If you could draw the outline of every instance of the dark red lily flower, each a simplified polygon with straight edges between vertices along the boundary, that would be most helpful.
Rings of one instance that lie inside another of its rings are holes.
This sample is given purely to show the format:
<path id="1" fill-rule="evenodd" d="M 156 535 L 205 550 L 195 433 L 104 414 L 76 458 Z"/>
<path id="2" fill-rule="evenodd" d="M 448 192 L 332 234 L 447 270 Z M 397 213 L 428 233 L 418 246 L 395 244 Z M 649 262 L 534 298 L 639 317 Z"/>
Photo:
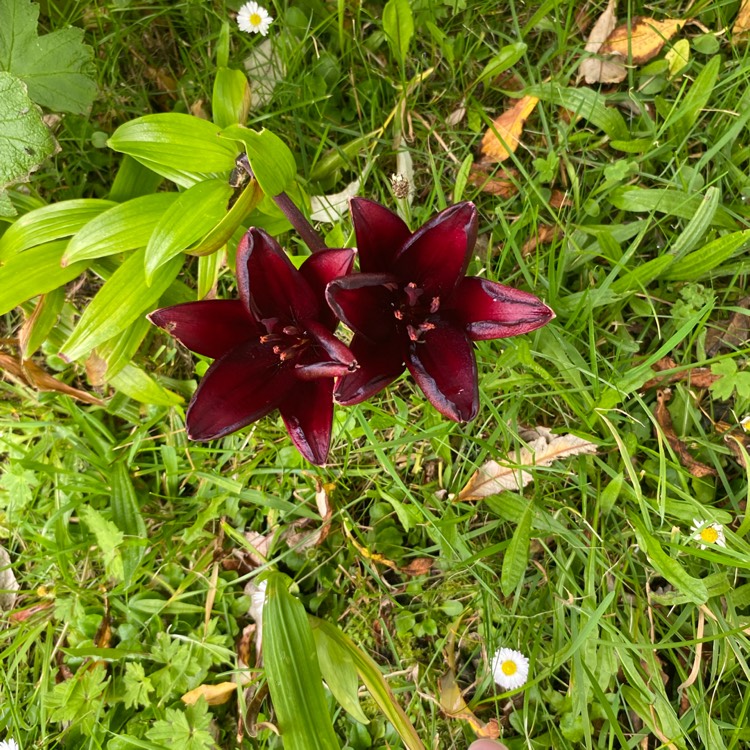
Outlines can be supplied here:
<path id="1" fill-rule="evenodd" d="M 413 234 L 398 216 L 380 204 L 356 197 L 350 204 L 362 272 L 335 279 L 327 286 L 326 297 L 337 316 L 356 333 L 350 346 L 360 369 L 337 382 L 335 393 L 336 402 L 347 405 L 359 403 L 381 390 L 407 367 L 431 403 L 446 417 L 461 422 L 472 420 L 479 410 L 477 370 L 472 341 L 508 337 L 530 332 L 548 323 L 554 316 L 553 311 L 532 294 L 477 277 L 464 277 L 477 235 L 477 211 L 470 201 L 447 208 Z"/>
<path id="2" fill-rule="evenodd" d="M 355 371 L 357 364 L 350 350 L 331 334 L 338 322 L 324 300 L 325 285 L 350 271 L 355 251 L 348 249 L 328 249 L 312 254 L 297 271 L 275 240 L 258 228 L 251 228 L 241 241 L 237 253 L 238 300 L 210 300 L 187 303 L 157 310 L 148 317 L 193 351 L 215 359 L 202 380 L 187 410 L 187 432 L 190 439 L 203 441 L 225 436 L 279 409 L 291 439 L 305 458 L 314 464 L 323 464 L 327 457 L 332 427 L 334 378 Z"/>

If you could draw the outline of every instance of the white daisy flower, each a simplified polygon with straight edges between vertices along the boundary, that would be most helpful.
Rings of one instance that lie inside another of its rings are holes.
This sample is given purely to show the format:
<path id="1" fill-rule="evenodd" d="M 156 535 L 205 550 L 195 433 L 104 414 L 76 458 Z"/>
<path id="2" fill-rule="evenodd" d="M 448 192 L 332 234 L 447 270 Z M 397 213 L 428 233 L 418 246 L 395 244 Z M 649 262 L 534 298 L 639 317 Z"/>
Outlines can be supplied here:
<path id="1" fill-rule="evenodd" d="M 507 648 L 499 648 L 495 653 L 491 662 L 491 668 L 494 680 L 498 685 L 506 690 L 512 690 L 522 686 L 527 681 L 529 672 L 529 661 L 521 652 Z"/>
<path id="2" fill-rule="evenodd" d="M 19 750 L 19 746 L 13 738 L 12 739 L 0 741 L 0 750 Z"/>
<path id="3" fill-rule="evenodd" d="M 742 428 L 745 432 L 750 432 L 750 413 L 741 419 L 739 423 Z"/>
<path id="4" fill-rule="evenodd" d="M 237 23 L 241 31 L 248 33 L 259 33 L 263 36 L 266 36 L 273 19 L 266 9 L 253 0 L 244 4 L 239 10 L 237 14 Z"/>
<path id="5" fill-rule="evenodd" d="M 706 549 L 707 546 L 716 545 L 722 547 L 726 547 L 726 542 L 723 527 L 721 524 L 709 522 L 704 520 L 693 519 L 692 538 L 696 541 L 700 542 L 701 549 Z"/>

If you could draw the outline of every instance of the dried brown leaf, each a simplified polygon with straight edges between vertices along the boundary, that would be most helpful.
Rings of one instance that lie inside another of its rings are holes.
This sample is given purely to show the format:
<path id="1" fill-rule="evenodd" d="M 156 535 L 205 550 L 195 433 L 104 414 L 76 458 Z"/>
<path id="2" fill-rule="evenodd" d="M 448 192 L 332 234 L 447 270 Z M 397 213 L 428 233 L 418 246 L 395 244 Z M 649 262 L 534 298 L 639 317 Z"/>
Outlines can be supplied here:
<path id="1" fill-rule="evenodd" d="M 689 385 L 698 388 L 707 388 L 722 376 L 712 373 L 708 367 L 693 367 L 681 371 L 654 377 L 643 384 L 642 389 L 647 390 L 656 387 L 663 387 L 670 384 L 687 380 Z M 658 372 L 679 368 L 679 366 L 672 357 L 667 356 L 652 364 L 652 369 Z"/>
<path id="2" fill-rule="evenodd" d="M 667 19 L 660 21 L 647 17 L 637 17 L 629 24 L 621 25 L 614 30 L 598 51 L 602 54 L 617 54 L 637 65 L 643 64 L 659 54 L 664 45 L 668 41 L 685 25 L 686 21 L 681 19 Z"/>
<path id="3" fill-rule="evenodd" d="M 707 357 L 713 357 L 722 349 L 728 349 L 735 350 L 744 347 L 750 338 L 750 313 L 746 312 L 750 307 L 750 295 L 739 300 L 735 306 L 741 309 L 732 314 L 728 320 L 717 324 L 708 331 L 705 344 Z"/>
<path id="4" fill-rule="evenodd" d="M 432 558 L 420 557 L 412 560 L 409 564 L 398 568 L 399 572 L 409 576 L 415 576 L 426 575 L 430 570 L 434 561 Z"/>
<path id="5" fill-rule="evenodd" d="M 566 192 L 556 189 L 551 192 L 551 194 L 548 202 L 551 207 L 557 209 L 564 207 L 569 207 L 573 205 L 573 203 L 568 197 Z"/>
<path id="6" fill-rule="evenodd" d="M 440 677 L 438 683 L 440 705 L 443 711 L 449 718 L 466 720 L 478 737 L 496 739 L 500 734 L 499 727 L 495 719 L 485 724 L 470 710 L 463 698 L 453 671 L 450 671 Z"/>
<path id="7" fill-rule="evenodd" d="M 526 257 L 534 252 L 539 245 L 550 244 L 562 234 L 562 228 L 556 225 L 554 226 L 542 225 L 537 227 L 536 234 L 525 242 L 521 250 L 523 256 Z"/>
<path id="8" fill-rule="evenodd" d="M 627 75 L 627 70 L 621 58 L 615 57 L 610 59 L 588 56 L 580 64 L 577 80 L 583 79 L 587 84 L 600 83 L 615 83 L 623 81 Z M 607 7 L 601 15 L 592 29 L 585 46 L 585 51 L 590 55 L 596 55 L 616 26 L 616 0 L 610 0 Z"/>
<path id="9" fill-rule="evenodd" d="M 478 500 L 507 490 L 518 491 L 532 482 L 534 478 L 532 474 L 522 470 L 522 467 L 549 466 L 554 462 L 572 456 L 595 453 L 597 448 L 593 443 L 571 434 L 556 436 L 544 427 L 520 435 L 529 445 L 514 452 L 514 458 L 503 463 L 491 460 L 482 465 L 473 475 L 457 497 L 457 501 L 469 501 Z"/>
<path id="10" fill-rule="evenodd" d="M 236 682 L 223 682 L 215 685 L 203 684 L 184 694 L 180 699 L 187 705 L 194 705 L 201 697 L 205 698 L 207 705 L 220 705 L 225 703 L 229 700 L 236 690 L 238 686 Z"/>
<path id="11" fill-rule="evenodd" d="M 515 102 L 513 106 L 494 120 L 492 127 L 487 130 L 482 139 L 481 149 L 482 161 L 494 163 L 501 162 L 508 158 L 511 153 L 515 152 L 520 142 L 520 137 L 526 121 L 535 108 L 539 100 L 536 96 L 524 96 Z"/>
<path id="12" fill-rule="evenodd" d="M 750 29 L 750 0 L 743 0 L 733 26 L 732 31 L 732 41 L 739 41 L 739 37 L 744 37 Z"/>
<path id="13" fill-rule="evenodd" d="M 483 192 L 500 197 L 504 199 L 510 198 L 518 192 L 518 182 L 511 179 L 505 179 L 505 176 L 518 175 L 517 170 L 513 169 L 501 169 L 491 176 L 481 161 L 472 165 L 468 178 L 468 182 L 478 188 Z M 491 169 L 491 165 L 487 164 L 486 167 Z"/>
<path id="14" fill-rule="evenodd" d="M 737 461 L 743 468 L 747 469 L 747 457 L 750 452 L 750 436 L 743 429 L 733 429 L 724 434 L 723 440 L 731 451 Z"/>
<path id="15" fill-rule="evenodd" d="M 696 460 L 689 452 L 683 441 L 678 438 L 675 432 L 667 404 L 671 398 L 671 392 L 669 388 L 657 390 L 657 405 L 654 412 L 655 417 L 664 435 L 683 466 L 688 470 L 690 474 L 698 478 L 716 475 L 716 470 Z"/>
<path id="16" fill-rule="evenodd" d="M 322 484 L 318 483 L 315 496 L 317 508 L 323 520 L 322 526 L 311 531 L 306 530 L 311 523 L 310 519 L 300 519 L 291 523 L 280 536 L 288 546 L 299 552 L 320 545 L 327 537 L 330 531 L 333 512 L 328 493 L 334 488 L 333 484 Z"/>

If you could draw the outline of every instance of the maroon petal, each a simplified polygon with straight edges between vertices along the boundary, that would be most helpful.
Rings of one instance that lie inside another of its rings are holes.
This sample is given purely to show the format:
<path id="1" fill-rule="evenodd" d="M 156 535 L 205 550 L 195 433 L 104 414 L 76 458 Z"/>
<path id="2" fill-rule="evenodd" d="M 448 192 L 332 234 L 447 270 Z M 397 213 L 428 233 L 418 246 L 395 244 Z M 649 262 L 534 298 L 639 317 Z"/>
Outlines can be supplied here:
<path id="1" fill-rule="evenodd" d="M 360 271 L 368 273 L 390 272 L 394 261 L 402 247 L 410 238 L 412 234 L 407 226 L 398 215 L 376 202 L 361 198 L 353 198 L 350 202 L 350 210 L 356 235 L 358 253 L 360 257 Z"/>
<path id="2" fill-rule="evenodd" d="M 484 340 L 508 337 L 528 333 L 544 325 L 555 317 L 554 312 L 540 300 L 532 294 L 477 277 L 467 277 L 461 280 L 450 300 L 450 306 L 464 325 L 470 338 L 474 340 Z"/>
<path id="3" fill-rule="evenodd" d="M 147 316 L 152 323 L 162 328 L 192 351 L 207 357 L 219 358 L 233 348 L 243 343 L 254 340 L 263 332 L 248 314 L 239 300 L 205 300 L 181 304 L 156 310 Z"/>
<path id="4" fill-rule="evenodd" d="M 305 330 L 312 338 L 320 349 L 333 361 L 344 365 L 353 371 L 356 367 L 356 360 L 351 351 L 347 346 L 332 334 L 321 324 L 315 321 L 305 321 L 304 326 Z"/>
<path id="5" fill-rule="evenodd" d="M 357 273 L 335 280 L 328 285 L 326 295 L 329 304 L 340 320 L 355 332 L 361 334 L 374 341 L 384 340 L 395 335 L 395 322 L 393 302 L 394 293 L 397 288 L 397 279 L 389 274 Z"/>
<path id="6" fill-rule="evenodd" d="M 325 289 L 328 283 L 351 272 L 355 255 L 355 250 L 348 248 L 334 249 L 316 252 L 304 261 L 300 270 L 312 289 L 321 304 L 321 311 L 319 319 L 331 330 L 335 328 L 337 321 L 336 317 L 325 302 Z"/>
<path id="7" fill-rule="evenodd" d="M 191 439 L 201 441 L 209 440 L 227 435 L 263 417 L 280 405 L 297 383 L 292 367 L 282 365 L 270 346 L 254 342 L 241 345 L 214 362 L 207 372 L 193 398 L 187 412 L 187 433 Z"/>
<path id="8" fill-rule="evenodd" d="M 420 228 L 399 254 L 391 271 L 404 281 L 414 283 L 431 296 L 442 297 L 451 292 L 465 273 L 477 233 L 477 210 L 472 202 L 463 202 L 447 208 Z"/>
<path id="9" fill-rule="evenodd" d="M 334 393 L 336 402 L 343 405 L 353 405 L 366 400 L 384 388 L 404 371 L 404 363 L 399 340 L 395 338 L 381 343 L 373 343 L 360 335 L 355 335 L 350 346 L 359 366 L 355 372 L 340 378 L 337 382 Z"/>
<path id="10" fill-rule="evenodd" d="M 285 322 L 317 318 L 321 305 L 312 289 L 300 271 L 296 269 L 276 241 L 260 229 L 251 227 L 240 242 L 237 253 L 237 276 L 240 298 L 250 313 L 259 321 L 273 319 Z"/>
<path id="11" fill-rule="evenodd" d="M 443 324 L 423 335 L 419 341 L 411 343 L 406 364 L 415 380 L 432 404 L 441 414 L 457 422 L 466 422 L 471 420 L 477 415 L 479 402 L 478 397 L 477 367 L 472 345 L 463 331 L 459 327 Z"/>
<path id="12" fill-rule="evenodd" d="M 334 381 L 332 377 L 304 382 L 299 381 L 280 407 L 281 414 L 290 437 L 301 454 L 310 462 L 319 465 L 325 464 L 329 448 L 333 415 L 333 405 L 332 394 Z"/>

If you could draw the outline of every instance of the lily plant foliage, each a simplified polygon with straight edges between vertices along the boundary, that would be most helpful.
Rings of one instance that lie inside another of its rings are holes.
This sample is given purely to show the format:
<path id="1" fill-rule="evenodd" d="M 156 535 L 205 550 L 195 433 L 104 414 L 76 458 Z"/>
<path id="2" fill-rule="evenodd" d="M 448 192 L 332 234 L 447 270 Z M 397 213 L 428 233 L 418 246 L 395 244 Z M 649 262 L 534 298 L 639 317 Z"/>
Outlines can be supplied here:
<path id="1" fill-rule="evenodd" d="M 433 406 L 447 418 L 463 423 L 477 416 L 479 401 L 477 366 L 472 341 L 521 335 L 543 326 L 555 316 L 551 309 L 532 294 L 477 277 L 465 277 L 477 234 L 477 210 L 470 201 L 449 207 L 412 233 L 398 215 L 376 202 L 355 197 L 350 206 L 358 246 L 360 271 L 352 274 L 353 249 L 325 249 L 312 253 L 297 271 L 277 242 L 260 229 L 250 228 L 238 247 L 237 262 L 238 299 L 191 302 L 155 311 L 148 318 L 193 351 L 214 359 L 187 409 L 187 433 L 192 440 L 210 440 L 234 432 L 278 409 L 295 447 L 311 463 L 325 464 L 330 442 L 334 400 L 343 405 L 357 404 L 376 394 L 407 369 Z M 355 332 L 349 348 L 332 334 L 339 319 Z"/>

